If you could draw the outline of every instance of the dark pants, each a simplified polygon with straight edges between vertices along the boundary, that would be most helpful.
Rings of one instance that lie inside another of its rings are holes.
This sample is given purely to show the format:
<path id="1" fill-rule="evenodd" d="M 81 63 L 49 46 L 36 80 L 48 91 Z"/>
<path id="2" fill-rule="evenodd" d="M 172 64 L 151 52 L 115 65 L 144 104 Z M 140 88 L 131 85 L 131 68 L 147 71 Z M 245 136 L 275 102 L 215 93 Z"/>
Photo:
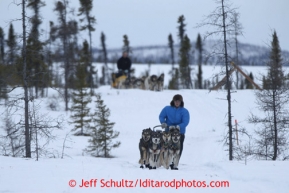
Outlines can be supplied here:
<path id="1" fill-rule="evenodd" d="M 185 138 L 185 134 L 181 134 L 180 143 L 180 158 L 183 150 L 183 145 Z"/>

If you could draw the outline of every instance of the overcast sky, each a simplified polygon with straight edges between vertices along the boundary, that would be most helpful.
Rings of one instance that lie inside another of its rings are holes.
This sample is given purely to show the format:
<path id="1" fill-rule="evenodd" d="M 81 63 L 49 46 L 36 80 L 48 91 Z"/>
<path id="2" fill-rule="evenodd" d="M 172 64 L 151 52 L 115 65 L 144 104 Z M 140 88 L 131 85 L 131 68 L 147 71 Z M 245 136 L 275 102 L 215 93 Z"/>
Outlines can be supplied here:
<path id="1" fill-rule="evenodd" d="M 201 23 L 205 16 L 211 13 L 217 5 L 214 0 L 94 0 L 93 14 L 97 20 L 96 30 L 93 34 L 93 46 L 100 47 L 100 35 L 102 31 L 106 36 L 106 43 L 108 48 L 120 48 L 123 44 L 123 34 L 128 35 L 131 46 L 150 45 L 166 45 L 168 42 L 168 35 L 171 33 L 175 42 L 177 42 L 177 20 L 180 15 L 184 15 L 188 37 L 192 40 L 196 40 L 198 32 L 202 35 L 205 31 L 212 31 L 214 28 L 195 28 L 197 23 Z M 282 50 L 289 50 L 289 0 L 231 0 L 232 7 L 237 7 L 240 14 L 240 22 L 243 27 L 243 37 L 239 37 L 239 40 L 244 43 L 249 43 L 261 46 L 269 46 L 272 39 L 273 30 L 276 30 Z M 4 30 L 7 38 L 9 23 L 12 19 L 17 19 L 21 17 L 21 5 L 16 6 L 13 2 L 21 3 L 21 0 L 0 0 L 0 25 Z M 53 10 L 55 0 L 46 0 L 47 7 L 41 8 L 41 14 L 43 18 L 43 22 L 41 28 L 46 31 L 49 31 L 49 21 L 56 21 L 56 14 Z M 70 0 L 70 7 L 75 8 L 75 19 L 80 20 L 76 15 L 79 5 L 79 0 Z M 13 25 L 17 33 L 21 33 L 21 22 L 14 21 Z M 79 37 L 80 40 L 87 38 L 86 33 L 82 33 Z"/>

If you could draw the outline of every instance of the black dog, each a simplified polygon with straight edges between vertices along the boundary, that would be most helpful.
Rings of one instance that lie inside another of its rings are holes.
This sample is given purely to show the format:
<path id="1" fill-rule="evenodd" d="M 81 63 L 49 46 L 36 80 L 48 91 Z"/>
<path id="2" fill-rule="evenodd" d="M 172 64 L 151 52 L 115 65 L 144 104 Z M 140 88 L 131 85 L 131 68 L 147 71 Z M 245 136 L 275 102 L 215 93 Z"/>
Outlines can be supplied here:
<path id="1" fill-rule="evenodd" d="M 139 162 L 141 164 L 140 168 L 144 168 L 143 164 L 144 165 L 147 167 L 149 167 L 149 147 L 151 140 L 151 136 L 152 132 L 151 128 L 146 128 L 148 129 L 143 129 L 142 134 L 142 136 L 139 142 L 140 159 Z"/>

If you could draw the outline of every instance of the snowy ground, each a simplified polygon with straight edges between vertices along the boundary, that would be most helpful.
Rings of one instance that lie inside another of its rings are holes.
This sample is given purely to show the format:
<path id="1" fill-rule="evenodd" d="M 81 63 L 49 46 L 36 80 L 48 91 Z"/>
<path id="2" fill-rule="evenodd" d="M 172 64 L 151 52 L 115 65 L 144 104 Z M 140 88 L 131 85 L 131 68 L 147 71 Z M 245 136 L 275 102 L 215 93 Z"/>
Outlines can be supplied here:
<path id="1" fill-rule="evenodd" d="M 35 161 L 35 158 L 29 159 L 0 156 L 0 192 L 11 193 L 43 193 L 106 192 L 173 192 L 177 190 L 181 192 L 227 192 L 258 193 L 262 192 L 271 193 L 287 193 L 289 189 L 289 161 L 260 161 L 249 159 L 245 165 L 245 160 L 239 161 L 228 161 L 228 154 L 222 140 L 227 130 L 226 124 L 227 120 L 227 109 L 226 92 L 222 91 L 192 90 L 186 90 L 157 92 L 138 90 L 120 90 L 112 89 L 108 85 L 95 90 L 101 94 L 104 102 L 111 111 L 110 121 L 115 122 L 114 130 L 121 132 L 117 140 L 121 141 L 121 146 L 110 153 L 116 158 L 95 158 L 83 153 L 83 149 L 88 145 L 88 137 L 76 137 L 71 135 L 66 143 L 65 158 L 61 159 L 62 148 L 64 137 L 73 128 L 72 124 L 68 123 L 70 114 L 65 112 L 63 100 L 59 97 L 60 111 L 50 111 L 47 106 L 49 99 L 41 99 L 35 102 L 42 101 L 42 112 L 50 112 L 50 116 L 55 117 L 62 115 L 65 119 L 63 130 L 55 130 L 56 140 L 48 146 L 55 158 L 41 157 L 39 161 Z M 164 106 L 169 104 L 174 94 L 183 94 L 185 106 L 190 112 L 191 120 L 187 130 L 183 153 L 178 171 L 161 168 L 156 170 L 140 169 L 138 163 L 139 157 L 138 144 L 142 129 L 159 125 L 158 117 L 159 113 Z M 254 91 L 250 90 L 237 91 L 232 96 L 232 107 L 233 121 L 238 119 L 239 127 L 244 127 L 249 131 L 253 132 L 254 126 L 247 123 L 249 112 L 258 112 L 255 103 Z M 57 92 L 49 89 L 49 96 L 60 96 Z M 113 185 L 112 181 L 116 182 L 124 187 L 107 187 Z M 216 186 L 223 182 L 223 187 L 208 187 L 211 183 Z M 159 181 L 163 181 L 162 187 L 153 187 Z M 88 181 L 83 185 L 88 187 L 82 187 L 82 181 Z M 23 92 L 20 90 L 16 90 L 14 94 Z M 76 185 L 74 188 L 69 185 Z M 206 186 L 202 187 L 205 182 Z"/>

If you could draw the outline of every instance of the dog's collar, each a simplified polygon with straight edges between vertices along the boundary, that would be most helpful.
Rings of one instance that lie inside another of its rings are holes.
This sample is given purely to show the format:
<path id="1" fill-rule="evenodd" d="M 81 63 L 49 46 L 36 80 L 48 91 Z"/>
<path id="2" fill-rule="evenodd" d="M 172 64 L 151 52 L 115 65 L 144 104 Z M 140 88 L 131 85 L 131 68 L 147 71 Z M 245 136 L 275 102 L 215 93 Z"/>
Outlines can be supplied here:
<path id="1" fill-rule="evenodd" d="M 172 141 L 165 142 L 164 140 L 163 146 L 164 148 L 168 148 L 170 146 L 171 142 Z"/>
<path id="2" fill-rule="evenodd" d="M 161 149 L 161 143 L 157 144 L 155 145 L 157 145 L 157 149 L 154 150 Z M 152 145 L 156 143 L 151 142 L 150 147 L 154 146 Z M 151 149 L 152 149 L 152 148 L 151 147 Z"/>

